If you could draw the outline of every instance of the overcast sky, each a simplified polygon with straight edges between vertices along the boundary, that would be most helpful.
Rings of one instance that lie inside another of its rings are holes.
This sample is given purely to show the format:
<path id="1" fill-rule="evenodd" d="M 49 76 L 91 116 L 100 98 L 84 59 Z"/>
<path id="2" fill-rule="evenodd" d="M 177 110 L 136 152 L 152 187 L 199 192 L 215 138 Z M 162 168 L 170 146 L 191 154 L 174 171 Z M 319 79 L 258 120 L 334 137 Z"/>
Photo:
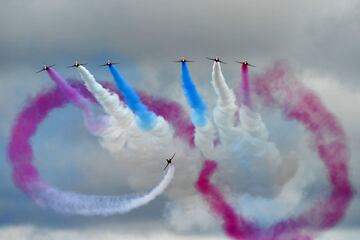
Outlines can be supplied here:
<path id="1" fill-rule="evenodd" d="M 214 104 L 214 94 L 209 82 L 211 77 L 211 63 L 204 58 L 217 55 L 230 63 L 222 68 L 231 87 L 235 85 L 240 73 L 239 66 L 232 61 L 246 58 L 259 67 L 251 70 L 253 75 L 260 73 L 278 59 L 287 61 L 299 79 L 319 94 L 325 104 L 338 118 L 345 128 L 348 137 L 351 154 L 351 171 L 353 183 L 360 192 L 360 127 L 359 123 L 360 117 L 360 59 L 360 2 L 356 0 L 339 1 L 331 0 L 298 1 L 280 0 L 267 1 L 223 0 L 170 1 L 166 0 L 133 0 L 73 1 L 27 0 L 12 1 L 0 0 L 0 135 L 0 206 L 0 238 L 15 239 L 47 239 L 111 239 L 134 236 L 134 240 L 148 236 L 156 239 L 183 239 L 191 237 L 223 238 L 220 230 L 180 232 L 164 224 L 164 210 L 167 205 L 166 198 L 161 198 L 127 215 L 107 218 L 91 218 L 60 216 L 51 211 L 39 208 L 12 184 L 10 167 L 6 160 L 6 146 L 14 118 L 28 97 L 54 85 L 46 74 L 34 74 L 43 64 L 57 64 L 56 69 L 67 77 L 78 77 L 76 72 L 65 68 L 76 60 L 87 62 L 90 70 L 100 79 L 109 79 L 110 75 L 106 70 L 96 66 L 110 58 L 121 62 L 120 69 L 133 85 L 152 94 L 177 100 L 186 106 L 181 89 L 179 69 L 172 61 L 184 55 L 197 61 L 190 66 L 194 79 L 206 101 Z M 43 177 L 59 187 L 108 194 L 130 191 L 126 184 L 116 185 L 120 181 L 126 182 L 126 176 L 117 176 L 115 171 L 102 169 L 94 172 L 102 176 L 101 171 L 107 171 L 107 178 L 90 178 L 85 181 L 79 176 L 83 165 L 90 160 L 95 162 L 93 166 L 100 166 L 102 160 L 111 156 L 86 132 L 79 113 L 71 107 L 51 116 L 40 130 L 34 141 L 36 163 Z M 328 239 L 349 239 L 360 234 L 360 201 L 356 196 L 346 218 L 333 232 L 327 233 Z M 89 156 L 83 156 L 83 149 L 87 149 Z M 59 127 L 59 119 L 64 120 Z M 71 163 L 77 158 L 75 166 Z M 90 229 L 96 226 L 97 231 Z"/>

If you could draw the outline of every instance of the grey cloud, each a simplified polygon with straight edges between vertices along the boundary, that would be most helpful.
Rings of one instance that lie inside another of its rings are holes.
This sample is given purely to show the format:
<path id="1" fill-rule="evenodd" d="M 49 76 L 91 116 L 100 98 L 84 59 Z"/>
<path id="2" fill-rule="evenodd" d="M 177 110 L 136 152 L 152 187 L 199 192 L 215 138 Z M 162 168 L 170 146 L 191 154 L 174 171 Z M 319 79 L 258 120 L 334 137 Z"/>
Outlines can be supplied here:
<path id="1" fill-rule="evenodd" d="M 210 55 L 220 55 L 230 59 L 246 57 L 261 65 L 265 65 L 272 59 L 288 59 L 294 64 L 300 64 L 300 68 L 309 68 L 327 73 L 338 74 L 345 83 L 357 79 L 360 53 L 354 46 L 360 39 L 360 35 L 357 24 L 360 20 L 358 13 L 360 5 L 356 0 L 344 2 L 319 0 L 308 4 L 300 2 L 279 0 L 273 1 L 234 1 L 230 0 L 220 1 L 181 1 L 171 2 L 163 0 L 150 1 L 62 1 L 49 4 L 46 0 L 3 3 L 0 11 L 1 45 L 6 47 L 2 48 L 3 64 L 15 64 L 19 62 L 27 62 L 59 61 L 77 57 L 90 60 L 100 57 L 114 56 L 122 59 L 129 58 L 138 61 L 149 59 L 162 62 L 184 54 L 200 58 Z M 356 82 L 352 84 L 358 86 Z"/>

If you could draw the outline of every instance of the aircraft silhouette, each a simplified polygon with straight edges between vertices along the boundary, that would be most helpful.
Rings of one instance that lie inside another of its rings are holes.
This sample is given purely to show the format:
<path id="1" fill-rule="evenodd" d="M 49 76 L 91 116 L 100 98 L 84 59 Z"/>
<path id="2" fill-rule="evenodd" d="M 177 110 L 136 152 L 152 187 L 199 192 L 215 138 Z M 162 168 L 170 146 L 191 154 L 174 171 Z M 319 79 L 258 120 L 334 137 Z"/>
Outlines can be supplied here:
<path id="1" fill-rule="evenodd" d="M 180 63 L 193 62 L 195 61 L 188 60 L 183 56 L 180 60 L 174 61 L 172 62 Z"/>
<path id="2" fill-rule="evenodd" d="M 105 64 L 99 65 L 102 66 L 107 66 L 116 65 L 120 63 L 115 63 L 110 61 L 112 60 L 108 59 Z"/>
<path id="3" fill-rule="evenodd" d="M 87 63 L 79 63 L 78 61 L 74 61 L 76 62 L 72 65 L 71 66 L 67 66 L 67 68 L 77 68 L 81 65 L 82 66 L 87 65 Z"/>
<path id="4" fill-rule="evenodd" d="M 219 57 L 211 58 L 207 57 L 207 59 L 217 62 L 224 63 L 222 64 L 227 64 L 227 63 L 222 61 L 222 60 L 219 59 Z"/>
<path id="5" fill-rule="evenodd" d="M 164 169 L 162 170 L 164 170 L 172 163 L 172 159 L 173 159 L 176 153 L 175 152 L 171 158 L 167 158 L 166 161 L 167 163 Z"/>
<path id="6" fill-rule="evenodd" d="M 257 67 L 256 66 L 249 63 L 248 62 L 247 60 L 243 61 L 234 61 L 241 64 L 246 65 L 253 67 Z"/>
<path id="7" fill-rule="evenodd" d="M 35 73 L 39 73 L 45 71 L 46 71 L 50 68 L 56 65 L 54 63 L 53 65 L 47 66 L 48 65 L 43 65 L 43 68 L 40 70 Z"/>

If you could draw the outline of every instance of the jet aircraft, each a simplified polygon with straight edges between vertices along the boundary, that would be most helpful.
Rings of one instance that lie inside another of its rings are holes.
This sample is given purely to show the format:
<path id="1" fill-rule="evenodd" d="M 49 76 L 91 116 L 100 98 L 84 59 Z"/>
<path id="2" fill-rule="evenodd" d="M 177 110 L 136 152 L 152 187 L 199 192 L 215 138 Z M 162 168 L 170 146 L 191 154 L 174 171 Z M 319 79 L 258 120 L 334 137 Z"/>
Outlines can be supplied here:
<path id="1" fill-rule="evenodd" d="M 180 60 L 174 61 L 172 62 L 180 63 L 193 62 L 195 61 L 188 60 L 183 56 Z"/>
<path id="2" fill-rule="evenodd" d="M 247 60 L 243 61 L 235 61 L 235 62 L 245 65 L 253 67 L 257 67 L 256 66 L 249 63 L 248 62 Z"/>
<path id="3" fill-rule="evenodd" d="M 219 57 L 211 58 L 207 57 L 207 59 L 217 62 L 224 63 L 222 64 L 227 64 L 227 63 L 222 61 L 222 60 L 219 59 Z"/>
<path id="4" fill-rule="evenodd" d="M 105 64 L 99 65 L 102 66 L 107 66 L 116 65 L 120 63 L 115 63 L 110 61 L 112 60 L 108 59 Z"/>
<path id="5" fill-rule="evenodd" d="M 47 65 L 43 65 L 42 69 L 36 72 L 36 73 L 40 73 L 41 72 L 46 71 L 50 68 L 56 65 L 54 64 L 49 66 Z"/>
<path id="6" fill-rule="evenodd" d="M 79 63 L 78 61 L 74 61 L 76 62 L 72 65 L 71 66 L 67 66 L 67 68 L 78 68 L 79 66 L 83 66 L 88 64 L 86 63 Z"/>
<path id="7" fill-rule="evenodd" d="M 164 169 L 162 170 L 164 170 L 171 164 L 174 157 L 176 153 L 175 152 L 171 158 L 167 158 L 166 161 L 167 163 Z"/>

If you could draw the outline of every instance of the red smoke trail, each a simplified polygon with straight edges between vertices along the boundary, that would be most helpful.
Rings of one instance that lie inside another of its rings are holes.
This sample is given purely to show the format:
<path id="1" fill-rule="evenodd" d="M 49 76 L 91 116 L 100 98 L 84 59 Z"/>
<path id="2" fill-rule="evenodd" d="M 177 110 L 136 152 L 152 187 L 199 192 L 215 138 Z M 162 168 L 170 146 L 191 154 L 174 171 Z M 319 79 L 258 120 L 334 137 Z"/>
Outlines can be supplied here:
<path id="1" fill-rule="evenodd" d="M 242 78 L 241 85 L 241 103 L 245 105 L 250 108 L 251 108 L 251 104 L 250 89 L 249 76 L 248 69 L 248 65 L 246 64 L 242 64 L 241 71 Z"/>
<path id="2" fill-rule="evenodd" d="M 248 222 L 240 216 L 239 218 L 236 213 L 232 208 L 226 201 L 219 189 L 210 182 L 210 178 L 216 170 L 217 166 L 216 161 L 210 160 L 205 160 L 203 167 L 201 171 L 198 179 L 195 186 L 209 204 L 212 209 L 218 216 L 222 218 L 224 223 L 223 227 L 228 235 L 234 238 L 242 239 L 249 236 L 253 235 L 255 230 L 252 224 Z"/>
<path id="3" fill-rule="evenodd" d="M 331 186 L 331 192 L 326 198 L 318 202 L 311 208 L 298 216 L 284 220 L 267 229 L 261 229 L 256 227 L 245 221 L 241 215 L 236 218 L 227 216 L 234 216 L 235 210 L 225 201 L 224 197 L 218 189 L 210 183 L 210 178 L 216 167 L 212 162 L 206 161 L 201 172 L 196 186 L 199 191 L 207 201 L 216 214 L 221 216 L 224 223 L 224 229 L 228 236 L 239 239 L 259 239 L 264 240 L 287 239 L 298 240 L 311 239 L 310 235 L 314 235 L 316 232 L 332 228 L 342 219 L 345 214 L 353 195 L 352 187 L 348 175 L 348 151 L 344 132 L 340 125 L 332 114 L 325 109 L 320 100 L 313 92 L 305 87 L 301 82 L 287 79 L 288 75 L 285 67 L 281 64 L 277 64 L 255 80 L 254 90 L 266 106 L 280 108 L 285 116 L 290 120 L 295 120 L 300 123 L 310 132 L 318 154 L 326 168 Z M 241 231 L 243 233 L 250 233 L 246 235 L 233 234 Z M 231 231 L 225 226 L 232 226 Z"/>

